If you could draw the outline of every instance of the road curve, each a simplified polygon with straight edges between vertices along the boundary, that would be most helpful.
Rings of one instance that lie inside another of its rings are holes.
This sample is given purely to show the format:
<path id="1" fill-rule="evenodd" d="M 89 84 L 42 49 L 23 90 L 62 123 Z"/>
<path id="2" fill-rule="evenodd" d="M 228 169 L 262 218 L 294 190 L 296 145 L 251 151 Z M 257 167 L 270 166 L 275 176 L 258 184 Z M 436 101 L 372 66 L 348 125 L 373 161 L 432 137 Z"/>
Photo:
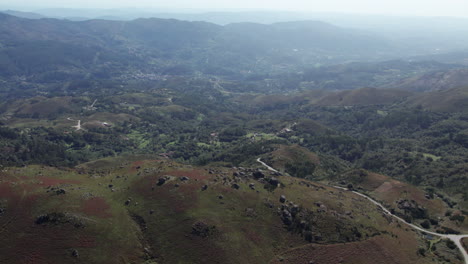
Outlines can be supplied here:
<path id="1" fill-rule="evenodd" d="M 257 161 L 258 162 L 262 164 L 264 166 L 269 170 L 275 172 L 279 172 L 262 161 L 260 160 L 262 159 L 258 158 Z"/>
<path id="2" fill-rule="evenodd" d="M 456 245 L 463 255 L 465 264 L 468 264 L 468 253 L 464 248 L 461 240 L 464 238 L 468 238 L 468 235 L 451 235 L 441 234 L 429 231 L 422 228 L 413 224 L 407 222 L 403 219 L 393 214 L 386 208 L 382 204 L 367 196 L 363 194 L 356 191 L 350 191 L 355 194 L 365 198 L 382 209 L 386 214 L 391 216 L 397 219 L 401 222 L 421 232 L 448 239 L 452 240 Z M 257 161 L 267 168 L 269 171 L 279 172 L 262 161 L 258 157 Z M 349 189 L 337 186 L 331 186 L 331 187 L 342 190 L 349 191 Z"/>

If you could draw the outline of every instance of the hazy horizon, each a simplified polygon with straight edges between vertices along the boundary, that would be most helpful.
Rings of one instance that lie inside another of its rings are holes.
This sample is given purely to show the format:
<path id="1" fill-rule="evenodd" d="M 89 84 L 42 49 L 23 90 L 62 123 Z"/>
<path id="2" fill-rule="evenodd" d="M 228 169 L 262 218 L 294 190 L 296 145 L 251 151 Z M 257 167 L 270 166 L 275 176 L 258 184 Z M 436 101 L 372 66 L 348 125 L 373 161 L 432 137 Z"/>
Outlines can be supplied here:
<path id="1" fill-rule="evenodd" d="M 344 13 L 385 15 L 418 16 L 468 17 L 468 1 L 460 0 L 414 0 L 410 2 L 401 0 L 388 1 L 364 0 L 347 1 L 343 0 L 330 0 L 326 2 L 320 1 L 293 0 L 287 1 L 243 0 L 234 1 L 234 0 L 223 1 L 207 0 L 200 1 L 184 0 L 162 1 L 140 0 L 131 1 L 129 0 L 118 1 L 106 0 L 92 0 L 68 1 L 66 2 L 58 0 L 25 0 L 21 1 L 7 0 L 3 0 L 0 4 L 0 9 L 12 9 L 24 11 L 35 11 L 40 9 L 53 8 L 100 9 L 145 9 L 152 12 L 195 12 L 228 11 L 236 12 L 243 11 L 275 11 Z"/>

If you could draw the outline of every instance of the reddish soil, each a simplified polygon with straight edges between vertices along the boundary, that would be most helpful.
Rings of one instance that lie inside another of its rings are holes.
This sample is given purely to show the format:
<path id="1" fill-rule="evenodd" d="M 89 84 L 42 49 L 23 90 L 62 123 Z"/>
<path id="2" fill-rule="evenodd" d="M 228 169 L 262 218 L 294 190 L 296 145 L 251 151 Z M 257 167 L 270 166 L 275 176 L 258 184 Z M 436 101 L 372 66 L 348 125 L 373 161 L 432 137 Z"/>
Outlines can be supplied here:
<path id="1" fill-rule="evenodd" d="M 135 161 L 133 162 L 132 163 L 132 164 L 130 168 L 128 168 L 131 173 L 136 173 L 139 169 L 139 168 L 145 164 L 145 161 Z"/>
<path id="2" fill-rule="evenodd" d="M 64 184 L 76 184 L 80 183 L 80 181 L 74 180 L 65 179 L 61 179 L 46 177 L 40 177 L 37 179 L 41 182 L 40 185 L 43 186 L 52 186 Z"/>
<path id="3" fill-rule="evenodd" d="M 161 202 L 160 206 L 166 207 L 167 209 L 177 213 L 181 213 L 195 206 L 198 201 L 198 196 L 197 194 L 201 189 L 203 182 L 197 182 L 183 183 L 177 179 L 172 180 L 160 186 L 155 185 L 161 176 L 148 176 L 142 179 L 136 184 L 137 192 L 147 199 Z M 173 186 L 177 183 L 179 187 Z"/>
<path id="4" fill-rule="evenodd" d="M 261 243 L 263 240 L 260 234 L 259 234 L 253 230 L 244 228 L 242 228 L 242 231 L 246 234 L 246 238 L 251 241 L 255 243 L 256 244 L 261 244 Z"/>
<path id="5" fill-rule="evenodd" d="M 190 178 L 190 180 L 194 180 L 196 179 L 201 180 L 205 180 L 209 178 L 209 176 L 205 171 L 201 170 L 178 170 L 176 171 L 172 171 L 165 173 L 168 175 L 179 177 L 181 177 L 185 176 Z"/>
<path id="6" fill-rule="evenodd" d="M 79 235 L 76 240 L 76 244 L 72 246 L 75 248 L 91 248 L 96 247 L 96 241 L 94 237 L 86 235 Z"/>
<path id="7" fill-rule="evenodd" d="M 109 204 L 106 202 L 104 198 L 100 197 L 94 197 L 92 198 L 84 201 L 81 207 L 81 210 L 86 214 L 91 216 L 95 216 L 101 218 L 107 218 L 112 217 Z"/>
<path id="8" fill-rule="evenodd" d="M 6 182 L 2 183 L 0 183 L 0 198 L 5 199 L 13 196 L 14 195 L 14 191 L 11 184 L 12 183 Z"/>
<path id="9" fill-rule="evenodd" d="M 8 200 L 5 212 L 0 219 L 0 235 L 2 238 L 0 241 L 0 263 L 28 263 L 41 264 L 56 263 L 60 260 L 69 255 L 68 251 L 76 242 L 76 234 L 82 232 L 83 229 L 76 228 L 69 224 L 51 226 L 34 224 L 37 216 L 31 213 L 42 196 L 35 194 L 36 195 L 23 196 L 23 190 L 21 185 L 14 190 L 5 184 L 0 184 L 0 194 L 2 198 Z"/>
<path id="10" fill-rule="evenodd" d="M 382 185 L 385 181 L 389 180 L 389 177 L 382 175 L 369 172 L 368 171 L 368 175 L 364 182 L 362 183 L 363 187 L 370 190 L 375 189 Z M 389 188 L 387 184 L 386 186 L 388 188 Z"/>
<path id="11" fill-rule="evenodd" d="M 271 263 L 308 263 L 313 260 L 316 263 L 369 264 L 402 264 L 413 263 L 417 261 L 417 255 L 415 251 L 413 256 L 409 257 L 408 254 L 403 253 L 401 249 L 402 245 L 398 245 L 394 243 L 388 242 L 388 238 L 380 237 L 376 237 L 365 241 L 342 244 L 326 245 L 320 245 L 312 244 L 290 250 L 279 255 L 284 258 L 282 262 L 278 258 L 271 261 Z"/>
<path id="12" fill-rule="evenodd" d="M 74 227 L 72 223 L 66 223 L 57 225 L 53 224 L 36 224 L 35 222 L 38 215 L 35 211 L 38 206 L 40 201 L 45 201 L 45 194 L 33 194 L 25 195 L 25 190 L 30 188 L 35 185 L 27 184 L 18 184 L 14 187 L 9 183 L 0 183 L 0 198 L 6 200 L 6 206 L 5 211 L 0 218 L 0 259 L 0 263 L 37 264 L 64 263 L 69 263 L 73 262 L 70 251 L 71 249 L 92 248 L 96 246 L 94 238 L 86 234 L 87 229 Z M 67 180 L 59 180 L 60 183 L 71 182 Z M 38 184 L 35 188 L 41 188 Z M 53 212 L 57 209 L 50 209 Z"/>
<path id="13" fill-rule="evenodd" d="M 383 200 L 388 204 L 393 204 L 400 199 L 404 199 L 413 200 L 419 204 L 427 208 L 431 214 L 441 215 L 445 212 L 445 207 L 442 201 L 434 199 L 430 200 L 425 197 L 425 192 L 409 184 L 406 184 L 396 180 L 390 179 L 380 185 L 374 192 L 374 197 L 379 200 Z"/>
<path id="14" fill-rule="evenodd" d="M 136 161 L 132 163 L 132 167 L 136 167 L 141 166 L 146 162 L 143 161 Z"/>

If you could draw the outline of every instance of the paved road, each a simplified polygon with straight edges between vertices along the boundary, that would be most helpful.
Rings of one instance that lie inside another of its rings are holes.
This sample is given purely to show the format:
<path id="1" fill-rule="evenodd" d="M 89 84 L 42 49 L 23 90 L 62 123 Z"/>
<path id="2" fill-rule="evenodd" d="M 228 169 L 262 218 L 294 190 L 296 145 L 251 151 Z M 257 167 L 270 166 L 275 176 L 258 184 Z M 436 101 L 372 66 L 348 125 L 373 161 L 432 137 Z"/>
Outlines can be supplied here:
<path id="1" fill-rule="evenodd" d="M 365 198 L 374 204 L 378 206 L 387 214 L 397 219 L 407 225 L 421 232 L 448 239 L 452 240 L 457 246 L 461 252 L 464 258 L 465 264 L 468 264 L 468 253 L 464 248 L 461 241 L 464 238 L 468 238 L 468 235 L 451 235 L 441 234 L 429 231 L 422 228 L 413 224 L 407 222 L 403 219 L 393 214 L 386 208 L 383 205 L 369 197 L 356 191 L 351 191 L 355 194 Z M 279 172 L 262 161 L 259 157 L 257 161 L 267 168 L 269 171 Z M 340 190 L 350 191 L 346 188 L 336 186 L 331 186 Z"/>
<path id="2" fill-rule="evenodd" d="M 380 207 L 386 214 L 390 215 L 395 218 L 407 225 L 421 232 L 448 239 L 452 240 L 457 246 L 461 252 L 464 258 L 465 262 L 465 264 L 468 264 L 468 254 L 466 250 L 464 248 L 462 244 L 461 240 L 468 237 L 468 235 L 453 235 L 441 234 L 429 231 L 422 228 L 413 224 L 407 222 L 403 219 L 393 214 L 381 204 L 378 202 L 367 196 L 356 191 L 351 191 L 354 193 L 369 200 L 371 202 Z M 333 187 L 344 190 L 349 190 L 347 189 L 342 187 L 334 186 Z"/>
<path id="3" fill-rule="evenodd" d="M 260 160 L 262 159 L 258 158 L 257 161 L 258 162 L 262 164 L 264 166 L 269 170 L 275 172 L 280 172 L 276 170 L 268 165 L 262 161 Z"/>

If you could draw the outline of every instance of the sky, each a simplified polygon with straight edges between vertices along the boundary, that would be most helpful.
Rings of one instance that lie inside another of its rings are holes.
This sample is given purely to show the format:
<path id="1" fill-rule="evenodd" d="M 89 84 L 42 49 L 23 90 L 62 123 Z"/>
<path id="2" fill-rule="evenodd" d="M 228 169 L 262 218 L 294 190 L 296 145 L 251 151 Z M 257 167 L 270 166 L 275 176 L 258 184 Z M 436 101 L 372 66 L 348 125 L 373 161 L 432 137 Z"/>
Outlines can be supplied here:
<path id="1" fill-rule="evenodd" d="M 205 11 L 208 10 L 234 10 L 238 11 L 240 9 L 298 11 L 307 12 L 329 12 L 352 13 L 397 15 L 442 16 L 468 17 L 468 0 L 196 0 L 198 1 L 190 0 L 0 0 L 0 7 L 14 8 L 29 11 L 41 8 L 128 8 L 180 9 L 197 9 Z"/>

